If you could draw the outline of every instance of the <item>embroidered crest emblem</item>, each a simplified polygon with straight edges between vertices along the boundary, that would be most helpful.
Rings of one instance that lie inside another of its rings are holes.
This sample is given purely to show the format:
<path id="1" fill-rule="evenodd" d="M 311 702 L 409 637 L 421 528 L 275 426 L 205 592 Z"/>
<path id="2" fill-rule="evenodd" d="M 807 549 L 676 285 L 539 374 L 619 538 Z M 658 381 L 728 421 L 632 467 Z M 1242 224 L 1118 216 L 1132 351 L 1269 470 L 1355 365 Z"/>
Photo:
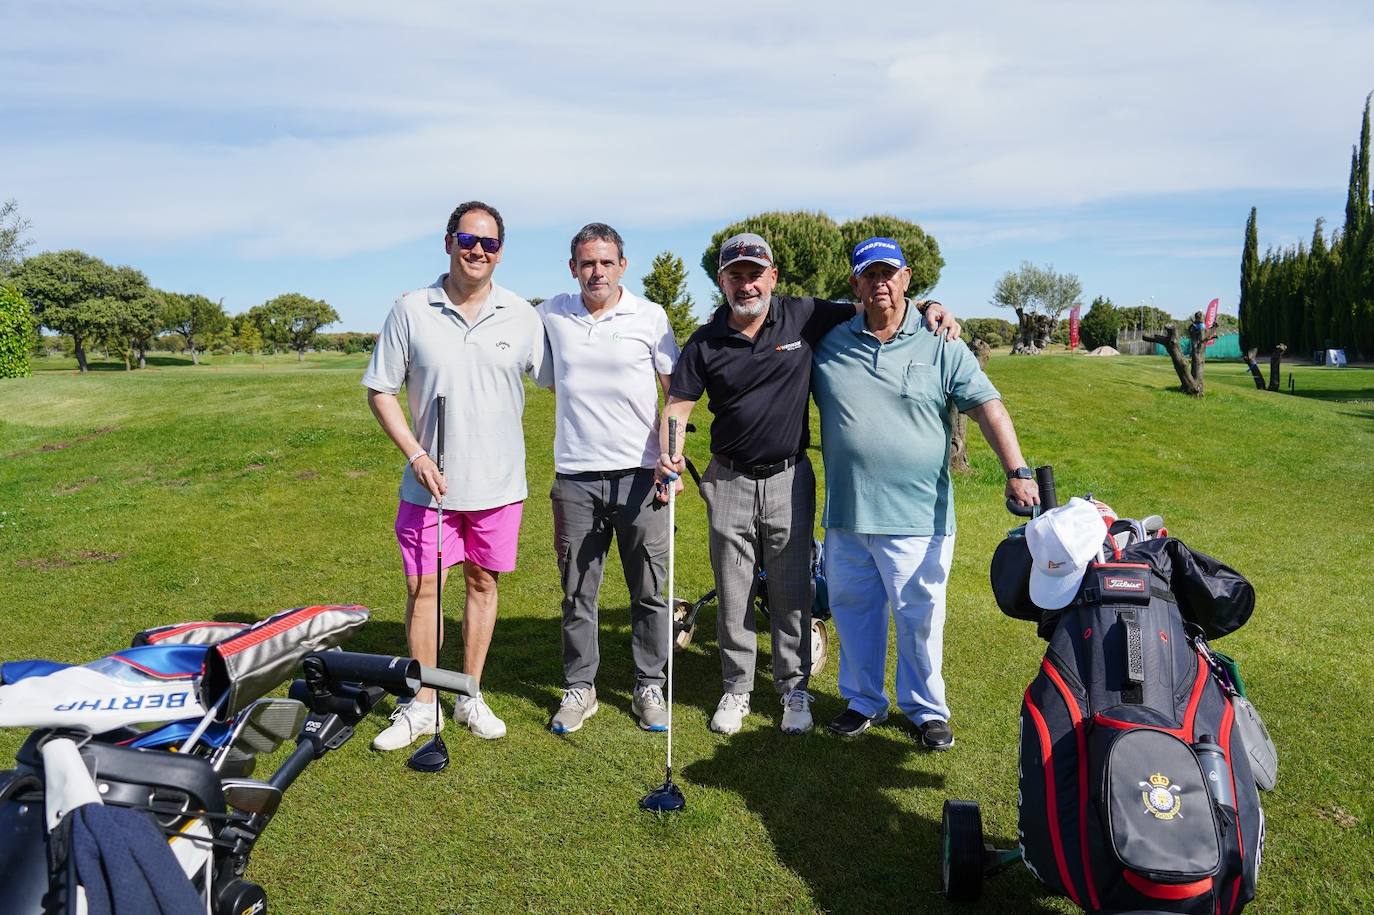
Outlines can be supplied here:
<path id="1" fill-rule="evenodd" d="M 1181 788 L 1170 783 L 1170 779 L 1163 774 L 1155 773 L 1150 776 L 1148 782 L 1143 781 L 1139 782 L 1145 812 L 1161 820 L 1171 820 L 1177 817 L 1181 818 Z"/>

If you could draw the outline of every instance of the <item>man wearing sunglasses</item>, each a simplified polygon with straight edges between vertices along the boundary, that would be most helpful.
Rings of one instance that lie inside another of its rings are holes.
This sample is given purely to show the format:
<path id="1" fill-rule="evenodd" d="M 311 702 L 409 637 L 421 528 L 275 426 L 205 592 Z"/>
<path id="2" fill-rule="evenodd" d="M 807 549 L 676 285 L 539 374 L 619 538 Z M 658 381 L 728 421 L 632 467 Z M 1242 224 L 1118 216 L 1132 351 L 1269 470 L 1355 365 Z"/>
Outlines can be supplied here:
<path id="1" fill-rule="evenodd" d="M 670 620 L 664 589 L 669 535 L 666 508 L 654 499 L 654 465 L 658 456 L 657 423 L 660 390 L 665 392 L 679 350 L 663 308 L 624 289 L 620 281 L 628 265 L 621 236 L 609 225 L 591 222 L 572 237 L 569 267 L 580 291 L 556 296 L 537 306 L 546 328 L 547 348 L 540 383 L 555 389 L 555 479 L 551 489 L 556 557 L 563 589 L 562 630 L 565 691 L 548 727 L 560 736 L 578 730 L 598 709 L 595 680 L 598 669 L 598 594 L 613 536 L 616 541 L 629 595 L 634 673 L 632 708 L 642 730 L 666 731 L 667 713 L 663 692 Z"/>
<path id="2" fill-rule="evenodd" d="M 813 348 L 833 328 L 853 319 L 859 306 L 810 298 L 772 296 L 779 275 L 769 243 L 758 234 L 744 233 L 728 238 L 720 249 L 718 282 L 727 302 L 687 341 L 673 375 L 664 418 L 676 418 L 683 429 L 697 400 L 706 393 L 713 418 L 710 433 L 712 460 L 701 480 L 710 526 L 710 550 L 718 601 L 717 626 L 725 691 L 709 724 L 713 732 L 736 733 L 750 708 L 758 640 L 751 605 L 757 563 L 767 578 L 775 688 L 782 699 L 782 731 L 801 734 L 813 727 L 808 686 L 811 665 L 812 535 L 815 513 L 815 478 L 805 451 L 809 443 L 808 412 Z M 933 330 L 958 335 L 958 323 L 937 304 L 916 303 Z M 679 454 L 667 455 L 666 432 L 660 439 L 659 479 L 675 481 L 686 465 Z"/>
<path id="3" fill-rule="evenodd" d="M 543 323 L 528 302 L 491 281 L 504 245 L 504 224 L 496 209 L 477 200 L 458 205 L 448 220 L 444 243 L 450 269 L 430 286 L 401 296 L 387 316 L 363 379 L 372 413 L 405 458 L 395 527 L 407 588 L 406 630 L 410 653 L 424 664 L 436 664 L 441 633 L 435 631 L 438 574 L 435 550 L 442 535 L 444 566 L 462 563 L 466 597 L 463 619 L 464 671 L 480 682 L 495 623 L 499 574 L 514 569 L 523 502 L 527 495 L 523 439 L 524 376 L 538 377 L 544 356 Z M 376 750 L 397 750 L 444 725 L 435 693 L 427 688 L 393 714 L 393 723 L 373 740 Z M 504 737 L 506 728 L 480 695 L 456 701 L 454 716 L 480 738 Z M 429 454 L 436 452 L 436 397 L 446 396 L 445 453 L 450 473 L 442 476 Z M 409 425 L 396 396 L 406 387 Z M 436 506 L 442 501 L 444 531 L 438 532 Z"/>

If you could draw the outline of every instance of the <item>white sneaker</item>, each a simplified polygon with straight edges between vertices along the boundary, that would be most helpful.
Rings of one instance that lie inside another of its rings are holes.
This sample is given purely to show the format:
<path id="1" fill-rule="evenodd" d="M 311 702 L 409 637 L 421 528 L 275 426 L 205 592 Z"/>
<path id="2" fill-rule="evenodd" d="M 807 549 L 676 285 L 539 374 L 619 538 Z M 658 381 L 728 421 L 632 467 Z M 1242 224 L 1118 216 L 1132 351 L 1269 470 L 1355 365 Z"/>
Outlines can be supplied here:
<path id="1" fill-rule="evenodd" d="M 467 726 L 475 736 L 485 739 L 497 739 L 506 736 L 507 731 L 505 723 L 494 714 L 480 694 L 478 696 L 458 699 L 455 703 L 454 720 Z"/>
<path id="2" fill-rule="evenodd" d="M 810 708 L 813 697 L 809 692 L 802 688 L 795 688 L 790 690 L 782 696 L 783 715 L 780 729 L 786 734 L 800 734 L 811 730 L 813 726 L 813 719 Z"/>
<path id="3" fill-rule="evenodd" d="M 750 693 L 727 693 L 723 695 L 711 720 L 709 726 L 712 731 L 723 734 L 734 734 L 740 730 L 744 716 L 750 712 Z"/>
<path id="4" fill-rule="evenodd" d="M 422 737 L 434 734 L 436 730 L 436 715 L 439 720 L 437 729 L 442 730 L 445 724 L 442 719 L 442 712 L 437 703 L 419 703 L 414 701 L 397 706 L 390 717 L 392 723 L 375 737 L 372 743 L 372 748 L 381 751 L 391 751 L 405 747 Z"/>

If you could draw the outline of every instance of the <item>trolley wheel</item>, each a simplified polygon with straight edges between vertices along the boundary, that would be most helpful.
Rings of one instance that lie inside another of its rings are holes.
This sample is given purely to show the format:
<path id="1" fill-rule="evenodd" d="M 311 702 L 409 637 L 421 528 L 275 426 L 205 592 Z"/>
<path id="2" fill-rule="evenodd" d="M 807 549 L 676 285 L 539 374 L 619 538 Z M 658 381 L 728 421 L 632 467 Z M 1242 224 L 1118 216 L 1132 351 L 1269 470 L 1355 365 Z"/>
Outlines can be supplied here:
<path id="1" fill-rule="evenodd" d="M 687 622 L 691 609 L 691 604 L 682 599 L 675 599 L 673 604 L 674 608 L 673 618 L 675 637 L 675 644 L 678 649 L 684 650 L 690 645 L 696 629 L 695 620 L 689 626 Z"/>
<path id="2" fill-rule="evenodd" d="M 946 800 L 943 807 L 942 824 L 942 886 L 946 899 L 953 902 L 973 902 L 980 897 L 984 872 L 984 856 L 983 831 L 979 806 L 974 801 Z"/>
<path id="3" fill-rule="evenodd" d="M 828 628 L 823 620 L 813 620 L 811 626 L 811 675 L 818 674 L 824 667 L 828 658 Z"/>

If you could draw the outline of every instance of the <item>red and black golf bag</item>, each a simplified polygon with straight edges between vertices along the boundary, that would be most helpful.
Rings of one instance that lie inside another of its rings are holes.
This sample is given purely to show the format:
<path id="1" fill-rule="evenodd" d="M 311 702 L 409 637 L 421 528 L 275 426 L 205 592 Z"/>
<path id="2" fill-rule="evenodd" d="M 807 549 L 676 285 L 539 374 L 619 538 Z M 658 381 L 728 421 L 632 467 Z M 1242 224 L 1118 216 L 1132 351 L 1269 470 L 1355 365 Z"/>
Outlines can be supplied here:
<path id="1" fill-rule="evenodd" d="M 1019 830 L 1023 862 L 1047 887 L 1090 911 L 1146 910 L 1183 913 L 1234 913 L 1253 898 L 1264 840 L 1264 816 L 1228 680 L 1205 641 L 1239 629 L 1254 608 L 1251 584 L 1233 570 L 1169 537 L 1132 543 L 1122 550 L 1108 537 L 1107 561 L 1090 563 L 1074 600 L 1061 610 L 1044 612 L 1030 602 L 1027 586 L 1031 560 L 1023 537 L 1004 540 L 993 559 L 993 584 L 999 605 L 1009 616 L 1036 621 L 1048 645 L 1038 674 L 1025 691 L 1021 716 Z"/>

